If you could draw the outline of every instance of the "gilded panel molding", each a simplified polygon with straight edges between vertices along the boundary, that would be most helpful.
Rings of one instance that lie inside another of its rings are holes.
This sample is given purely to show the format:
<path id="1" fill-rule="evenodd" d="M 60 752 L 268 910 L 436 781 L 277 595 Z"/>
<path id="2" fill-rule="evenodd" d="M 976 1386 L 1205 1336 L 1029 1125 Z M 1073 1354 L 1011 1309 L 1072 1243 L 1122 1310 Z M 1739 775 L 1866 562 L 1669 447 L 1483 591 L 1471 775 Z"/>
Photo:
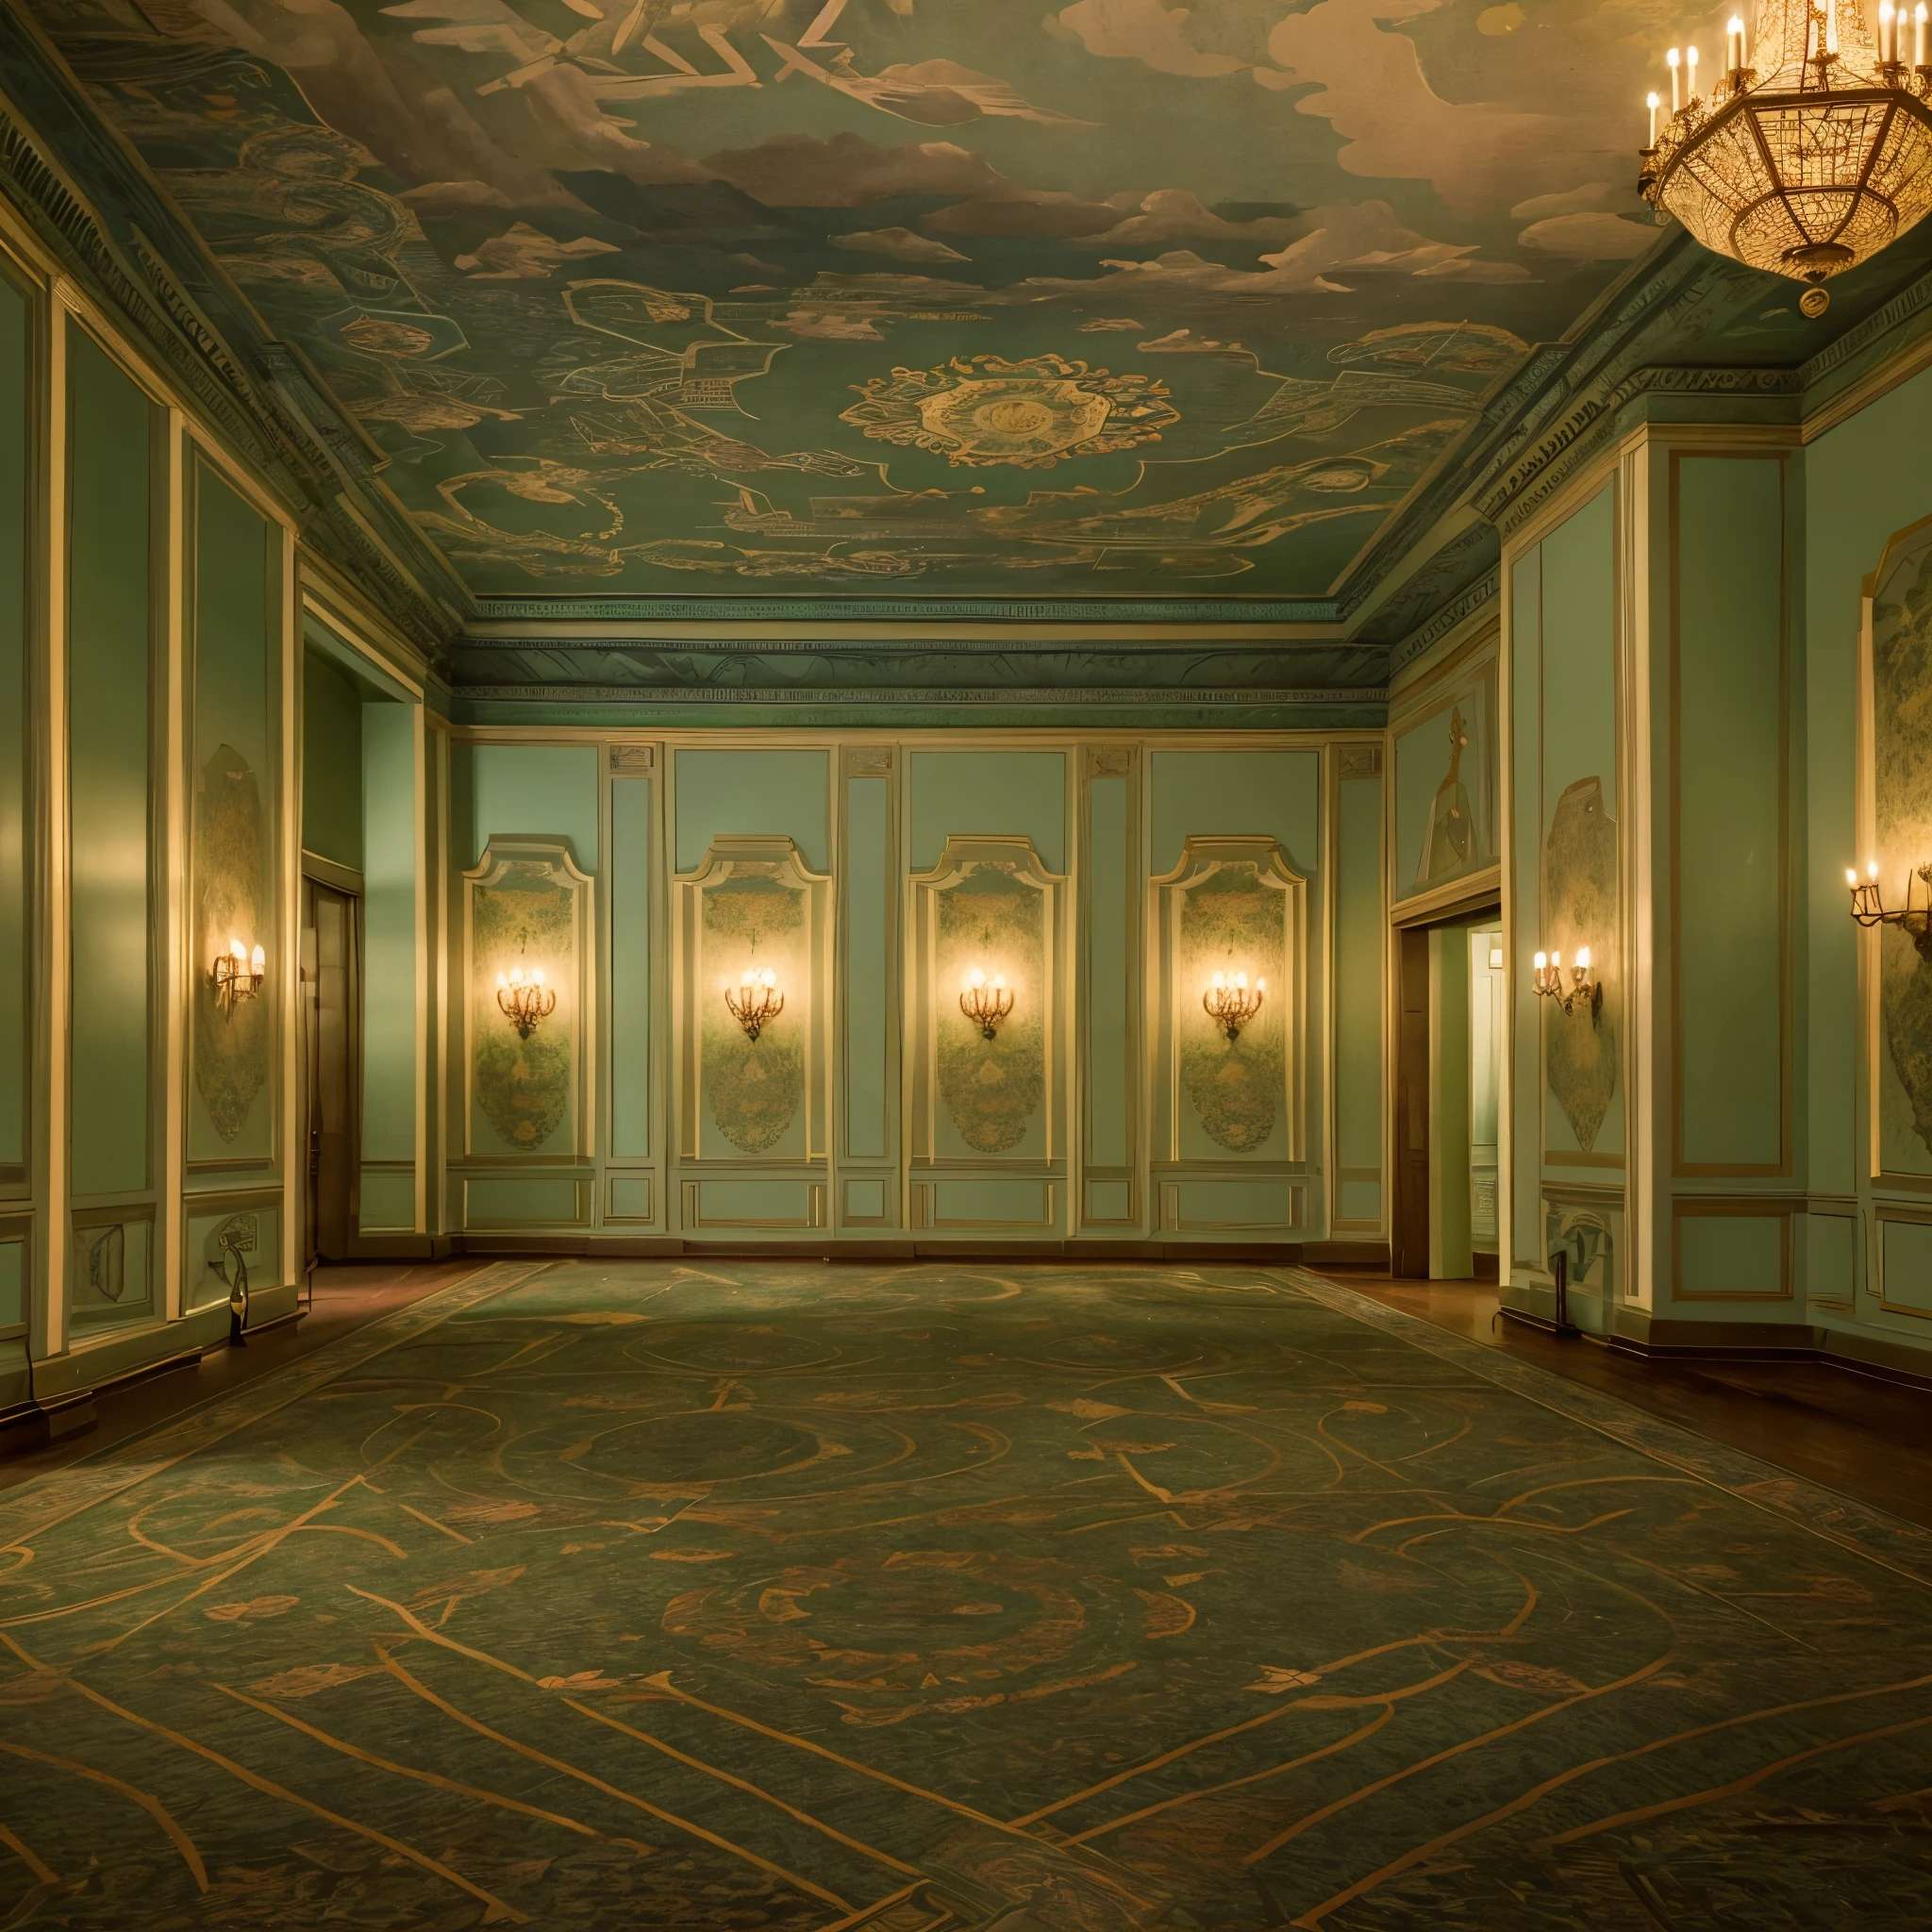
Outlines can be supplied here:
<path id="1" fill-rule="evenodd" d="M 812 873 L 789 835 L 723 835 L 713 840 L 699 869 L 675 880 L 676 1032 L 678 1146 L 684 1161 L 738 1167 L 752 1162 L 774 1173 L 824 1166 L 829 1145 L 831 935 L 831 876 Z M 769 973 L 783 1008 L 751 1033 L 727 1005 L 726 994 L 743 1003 L 744 975 Z"/>
<path id="2" fill-rule="evenodd" d="M 1190 837 L 1175 871 L 1151 882 L 1158 962 L 1155 1145 L 1162 1164 L 1295 1163 L 1306 1159 L 1307 882 L 1273 837 Z M 1231 1040 L 1203 1004 L 1215 971 L 1269 982 L 1257 1012 Z"/>
<path id="3" fill-rule="evenodd" d="M 1030 840 L 1023 836 L 950 836 L 933 870 L 910 878 L 911 1000 L 908 1019 L 912 1161 L 915 1169 L 1041 1171 L 1065 1159 L 1067 1013 L 1064 878 L 1046 871 Z M 961 995 L 975 970 L 989 982 L 1002 976 L 1013 999 L 991 1040 L 961 1008 Z"/>
<path id="4" fill-rule="evenodd" d="M 577 1160 L 591 1154 L 588 1031 L 595 1009 L 591 909 L 592 879 L 578 869 L 566 840 L 493 837 L 477 866 L 463 874 L 464 957 L 467 964 L 469 1024 L 464 1153 L 475 1159 Z M 526 980 L 537 971 L 556 997 L 554 1008 L 522 1035 L 498 1002 L 499 979 L 514 972 Z"/>

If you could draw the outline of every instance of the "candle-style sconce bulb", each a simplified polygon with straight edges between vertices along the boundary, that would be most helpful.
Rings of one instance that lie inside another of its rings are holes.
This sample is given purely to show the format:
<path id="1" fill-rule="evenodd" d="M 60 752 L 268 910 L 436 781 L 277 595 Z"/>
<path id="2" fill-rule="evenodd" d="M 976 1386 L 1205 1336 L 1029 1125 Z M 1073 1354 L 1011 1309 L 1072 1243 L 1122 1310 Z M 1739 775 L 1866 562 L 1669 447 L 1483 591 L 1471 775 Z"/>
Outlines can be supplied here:
<path id="1" fill-rule="evenodd" d="M 506 974 L 500 972 L 497 978 L 496 1003 L 521 1039 L 527 1039 L 540 1022 L 554 1010 L 557 1003 L 556 990 L 545 986 L 541 968 L 535 968 L 526 975 L 521 967 L 513 967 Z"/>
<path id="2" fill-rule="evenodd" d="M 217 954 L 211 963 L 209 974 L 217 1008 L 225 1018 L 230 1018 L 238 1002 L 254 998 L 258 994 L 265 976 L 265 953 L 260 943 L 249 948 L 241 939 L 232 939 L 226 950 Z"/>
<path id="3" fill-rule="evenodd" d="M 996 1038 L 999 1025 L 1013 1010 L 1015 992 L 1007 986 L 1003 974 L 996 973 L 989 979 L 983 969 L 975 965 L 966 975 L 959 997 L 960 1009 L 966 1018 L 978 1027 L 984 1039 L 991 1041 Z"/>
<path id="4" fill-rule="evenodd" d="M 1232 973 L 1215 972 L 1203 994 L 1203 1008 L 1216 1022 L 1229 1043 L 1236 1041 L 1242 1030 L 1257 1014 L 1266 998 L 1266 977 L 1257 977 L 1251 989 L 1244 969 Z"/>
<path id="5" fill-rule="evenodd" d="M 1932 962 L 1932 862 L 1910 868 L 1907 875 L 1907 897 L 1902 908 L 1887 908 L 1878 881 L 1879 862 L 1874 858 L 1868 861 L 1867 877 L 1861 881 L 1853 868 L 1846 868 L 1851 914 L 1859 926 L 1869 928 L 1886 924 L 1894 925 L 1910 938 L 1922 959 Z"/>
<path id="6" fill-rule="evenodd" d="M 1591 947 L 1579 946 L 1569 968 L 1564 968 L 1560 950 L 1534 953 L 1532 983 L 1535 994 L 1552 999 L 1567 1017 L 1581 1003 L 1594 1018 L 1600 1013 L 1603 995 L 1602 983 L 1593 971 Z"/>
<path id="7" fill-rule="evenodd" d="M 737 986 L 725 986 L 724 996 L 726 1006 L 752 1043 L 756 1043 L 764 1028 L 784 1010 L 785 995 L 778 986 L 774 969 L 748 966 L 741 971 Z"/>

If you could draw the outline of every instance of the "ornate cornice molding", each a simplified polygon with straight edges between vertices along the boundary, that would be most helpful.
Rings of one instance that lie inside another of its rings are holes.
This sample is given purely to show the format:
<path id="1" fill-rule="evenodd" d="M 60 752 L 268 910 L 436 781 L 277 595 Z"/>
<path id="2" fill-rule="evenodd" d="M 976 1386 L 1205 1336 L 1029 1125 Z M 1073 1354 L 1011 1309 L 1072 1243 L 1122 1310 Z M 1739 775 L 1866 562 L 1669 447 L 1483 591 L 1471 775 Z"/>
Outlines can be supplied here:
<path id="1" fill-rule="evenodd" d="M 254 469 L 288 509 L 304 542 L 370 589 L 411 642 L 429 653 L 440 649 L 466 615 L 467 597 L 376 479 L 366 451 L 326 398 L 311 394 L 297 405 L 291 358 L 266 331 L 98 118 L 73 79 L 12 8 L 0 8 L 0 193 L 45 255 L 168 380 L 235 457 Z M 423 566 L 437 591 L 396 562 L 399 552 Z M 199 271 L 197 289 L 182 274 L 184 263 Z"/>
<path id="2" fill-rule="evenodd" d="M 1130 705 L 1142 708 L 1283 706 L 1359 708 L 1386 706 L 1389 694 L 1385 687 L 1280 688 L 1016 687 L 910 687 L 789 689 L 763 686 L 679 689 L 658 686 L 512 684 L 455 685 L 450 693 L 456 703 L 544 702 L 604 706 L 648 705 L 652 707 L 774 706 L 788 708 L 847 706 L 1007 708 L 1034 705 L 1074 708 L 1101 705 Z"/>
<path id="3" fill-rule="evenodd" d="M 1501 571 L 1499 563 L 1445 605 L 1391 653 L 1389 669 L 1391 684 L 1396 675 L 1425 653 L 1430 647 L 1486 605 L 1500 597 Z"/>
<path id="4" fill-rule="evenodd" d="M 745 625 L 795 622 L 807 616 L 814 623 L 990 622 L 1048 625 L 1121 623 L 1300 625 L 1334 624 L 1341 618 L 1340 605 L 1333 599 L 1295 600 L 1241 599 L 1191 600 L 931 598 L 714 599 L 635 596 L 543 598 L 484 595 L 476 598 L 477 622 L 497 624 L 545 623 L 709 623 Z"/>

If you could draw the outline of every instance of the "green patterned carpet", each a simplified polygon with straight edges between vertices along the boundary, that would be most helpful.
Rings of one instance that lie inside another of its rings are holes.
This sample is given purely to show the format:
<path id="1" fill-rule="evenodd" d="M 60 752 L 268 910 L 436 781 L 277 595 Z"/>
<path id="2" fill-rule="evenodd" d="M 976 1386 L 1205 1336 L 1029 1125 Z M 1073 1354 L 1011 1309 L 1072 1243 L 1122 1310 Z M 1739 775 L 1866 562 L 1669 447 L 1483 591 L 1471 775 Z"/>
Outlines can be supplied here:
<path id="1" fill-rule="evenodd" d="M 1119 1932 L 1119 1928 L 1571 1928 L 1739 1932 L 1932 1924 L 1932 1537 L 1291 1270 L 499 1262 L 177 1424 L 0 1497 L 0 1927 L 629 1927 Z"/>

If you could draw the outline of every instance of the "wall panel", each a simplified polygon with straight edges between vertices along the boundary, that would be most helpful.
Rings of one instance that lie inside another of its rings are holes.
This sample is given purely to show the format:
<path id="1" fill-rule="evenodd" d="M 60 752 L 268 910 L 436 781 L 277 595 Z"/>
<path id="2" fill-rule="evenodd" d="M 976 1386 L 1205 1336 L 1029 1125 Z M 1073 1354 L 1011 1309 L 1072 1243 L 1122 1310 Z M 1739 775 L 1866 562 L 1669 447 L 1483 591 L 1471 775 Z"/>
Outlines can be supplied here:
<path id="1" fill-rule="evenodd" d="M 263 947 L 270 987 L 280 971 L 281 936 L 273 884 L 279 816 L 278 661 L 280 649 L 279 531 L 204 463 L 192 461 L 192 726 L 188 777 L 190 839 L 189 972 L 192 1010 L 187 1156 L 191 1169 L 269 1161 L 275 1150 L 276 1012 L 273 996 L 237 1001 L 225 1009 L 214 994 L 211 962 L 234 944 Z"/>
<path id="2" fill-rule="evenodd" d="M 610 1034 L 610 1154 L 618 1159 L 644 1159 L 652 1154 L 652 782 L 645 777 L 611 778 L 611 850 L 609 861 L 611 981 L 608 1008 Z"/>
<path id="3" fill-rule="evenodd" d="M 360 1227 L 413 1229 L 417 1219 L 418 916 L 417 911 L 419 715 L 411 706 L 383 700 L 363 706 L 364 850 L 362 1074 Z"/>
<path id="4" fill-rule="evenodd" d="M 1789 735 L 1785 620 L 1783 463 L 1779 458 L 1674 458 L 1673 786 L 1675 845 L 1673 914 L 1677 1173 L 1689 1174 L 1775 1174 L 1788 1166 L 1790 973 L 1787 930 L 1786 764 Z"/>
<path id="5" fill-rule="evenodd" d="M 844 982 L 844 1156 L 851 1160 L 884 1160 L 890 1157 L 889 1127 L 890 1034 L 898 1007 L 891 985 L 893 897 L 890 874 L 891 777 L 882 773 L 875 775 L 850 774 L 846 782 Z"/>
<path id="6" fill-rule="evenodd" d="M 0 983 L 21 988 L 30 984 L 26 881 L 29 754 L 28 634 L 32 575 L 29 567 L 29 470 L 31 425 L 31 301 L 12 281 L 0 277 Z M 25 1186 L 28 1149 L 28 1002 L 16 997 L 0 1013 L 0 1191 Z"/>
<path id="7" fill-rule="evenodd" d="M 152 779 L 155 769 L 155 409 L 140 388 L 78 329 L 70 329 L 69 791 L 72 940 L 72 1185 L 76 1198 L 141 1191 L 153 1182 L 151 1080 L 154 948 Z"/>

